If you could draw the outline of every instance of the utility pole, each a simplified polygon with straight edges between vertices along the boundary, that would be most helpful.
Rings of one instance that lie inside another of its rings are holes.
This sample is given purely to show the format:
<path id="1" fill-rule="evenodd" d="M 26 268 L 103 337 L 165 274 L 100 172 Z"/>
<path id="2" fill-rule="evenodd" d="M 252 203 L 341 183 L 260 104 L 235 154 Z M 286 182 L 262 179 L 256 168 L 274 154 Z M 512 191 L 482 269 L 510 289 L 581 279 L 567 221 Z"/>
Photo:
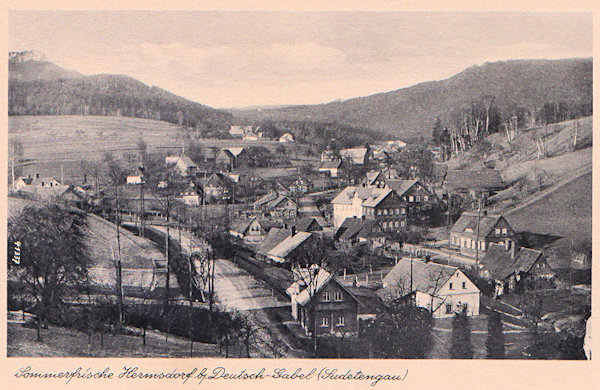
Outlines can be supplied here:
<path id="1" fill-rule="evenodd" d="M 141 173 L 140 178 L 140 214 L 139 219 L 140 223 L 139 228 L 139 235 L 144 238 L 144 211 L 145 213 L 144 206 L 144 183 L 145 185 L 144 168 L 143 164 L 142 162 L 139 169 Z"/>
<path id="2" fill-rule="evenodd" d="M 480 223 L 481 205 L 482 197 L 481 194 L 478 198 L 478 205 L 477 224 L 476 233 L 475 252 L 476 256 L 475 257 L 476 272 L 476 276 L 479 277 L 479 239 Z"/>

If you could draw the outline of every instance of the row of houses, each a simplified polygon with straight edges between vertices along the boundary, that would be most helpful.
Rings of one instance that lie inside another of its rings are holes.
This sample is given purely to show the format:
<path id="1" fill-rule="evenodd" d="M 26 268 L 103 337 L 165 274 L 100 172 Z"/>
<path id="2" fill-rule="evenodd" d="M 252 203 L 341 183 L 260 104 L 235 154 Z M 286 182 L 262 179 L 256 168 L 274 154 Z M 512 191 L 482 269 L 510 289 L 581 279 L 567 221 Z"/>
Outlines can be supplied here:
<path id="1" fill-rule="evenodd" d="M 255 127 L 248 125 L 232 125 L 229 130 L 229 135 L 233 138 L 237 138 L 245 140 L 254 141 L 260 140 L 265 138 L 262 131 L 260 126 Z M 283 143 L 294 142 L 294 136 L 290 133 L 285 133 L 278 138 L 279 142 Z"/>
<path id="2" fill-rule="evenodd" d="M 376 320 L 375 311 L 376 301 L 395 299 L 429 310 L 434 318 L 448 318 L 459 312 L 465 313 L 470 316 L 479 315 L 480 309 L 480 290 L 459 268 L 430 262 L 423 259 L 402 258 L 385 276 L 378 291 L 353 286 L 341 277 L 332 274 L 325 269 L 316 265 L 306 268 L 294 270 L 294 280 L 286 292 L 290 298 L 292 315 L 308 336 L 315 332 L 319 335 L 357 336 L 361 320 Z"/>

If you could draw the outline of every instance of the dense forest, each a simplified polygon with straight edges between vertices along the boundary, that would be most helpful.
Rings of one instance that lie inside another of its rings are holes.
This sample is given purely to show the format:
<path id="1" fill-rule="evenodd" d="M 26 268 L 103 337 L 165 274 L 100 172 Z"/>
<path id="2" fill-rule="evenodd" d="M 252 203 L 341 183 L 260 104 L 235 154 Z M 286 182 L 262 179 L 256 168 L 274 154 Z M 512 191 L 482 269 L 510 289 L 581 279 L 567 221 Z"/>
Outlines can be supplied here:
<path id="1" fill-rule="evenodd" d="M 128 76 L 122 75 L 109 75 L 105 74 L 73 78 L 28 79 L 21 77 L 23 73 L 10 72 L 14 67 L 9 66 L 9 115 L 93 115 L 122 116 L 161 120 L 182 125 L 210 130 L 228 128 L 232 121 L 232 114 L 214 109 L 177 96 L 157 87 L 150 87 Z M 47 63 L 39 62 L 40 66 L 47 68 Z M 32 63 L 26 68 L 31 72 Z"/>

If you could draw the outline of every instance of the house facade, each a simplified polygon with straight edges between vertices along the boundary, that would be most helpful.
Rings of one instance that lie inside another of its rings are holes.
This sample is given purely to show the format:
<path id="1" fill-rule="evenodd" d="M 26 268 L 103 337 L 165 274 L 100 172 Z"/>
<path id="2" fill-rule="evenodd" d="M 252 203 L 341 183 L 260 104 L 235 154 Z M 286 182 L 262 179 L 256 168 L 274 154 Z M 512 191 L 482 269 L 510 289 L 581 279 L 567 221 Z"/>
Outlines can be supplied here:
<path id="1" fill-rule="evenodd" d="M 294 142 L 294 139 L 293 135 L 289 133 L 285 133 L 279 138 L 279 142 L 281 143 L 285 143 Z"/>
<path id="2" fill-rule="evenodd" d="M 495 296 L 499 296 L 506 293 L 515 292 L 521 292 L 525 290 L 533 290 L 539 288 L 552 288 L 555 274 L 550 265 L 546 257 L 542 251 L 526 248 L 521 248 L 517 251 L 515 247 L 509 249 L 503 244 L 497 244 L 491 243 L 481 263 L 482 268 L 481 272 L 482 276 L 494 282 L 495 286 Z"/>
<path id="3" fill-rule="evenodd" d="M 428 309 L 434 318 L 442 318 L 451 317 L 458 312 L 463 312 L 470 316 L 479 315 L 480 305 L 480 291 L 476 286 L 459 268 L 430 262 L 420 259 L 402 258 L 386 276 L 383 280 L 381 294 L 386 299 L 405 298 L 417 306 Z"/>
<path id="4" fill-rule="evenodd" d="M 287 292 L 291 299 L 292 313 L 293 318 L 298 321 L 307 335 L 312 335 L 315 330 L 317 335 L 350 336 L 356 336 L 358 332 L 358 316 L 360 301 L 350 290 L 339 282 L 337 278 L 322 268 L 306 270 L 303 274 L 313 273 L 314 277 L 302 277 L 295 273 L 295 282 L 288 288 Z"/>
<path id="5" fill-rule="evenodd" d="M 515 232 L 508 222 L 503 216 L 495 214 L 488 214 L 486 210 L 480 213 L 474 212 L 464 212 L 452 227 L 450 231 L 450 244 L 457 248 L 464 254 L 471 256 L 475 256 L 477 252 L 483 255 L 487 250 L 491 243 L 504 243 L 509 249 L 517 245 L 517 238 Z"/>
<path id="6" fill-rule="evenodd" d="M 406 205 L 398 195 L 392 190 L 388 188 L 360 187 L 348 186 L 332 200 L 333 210 L 333 222 L 336 229 L 340 227 L 343 222 L 346 218 L 363 218 L 377 221 L 379 225 L 385 231 L 401 231 L 407 227 L 407 210 Z"/>
<path id="7" fill-rule="evenodd" d="M 192 184 L 185 189 L 180 195 L 180 198 L 183 203 L 190 206 L 199 206 L 202 202 L 202 194 L 196 186 Z"/>
<path id="8" fill-rule="evenodd" d="M 266 235 L 266 231 L 260 222 L 257 218 L 250 219 L 233 221 L 230 227 L 230 234 L 241 239 L 248 244 L 260 244 L 264 239 Z"/>
<path id="9" fill-rule="evenodd" d="M 188 156 L 183 155 L 181 156 L 167 156 L 165 159 L 165 164 L 169 165 L 173 165 L 179 174 L 183 176 L 187 176 L 194 175 L 198 167 Z"/>

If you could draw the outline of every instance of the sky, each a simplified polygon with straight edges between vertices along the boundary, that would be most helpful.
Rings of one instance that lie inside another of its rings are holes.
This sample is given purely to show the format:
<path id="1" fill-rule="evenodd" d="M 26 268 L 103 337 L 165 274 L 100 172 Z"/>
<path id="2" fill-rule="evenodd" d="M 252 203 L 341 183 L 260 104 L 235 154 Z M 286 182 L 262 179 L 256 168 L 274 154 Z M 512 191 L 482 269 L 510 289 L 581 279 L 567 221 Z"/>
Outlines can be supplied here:
<path id="1" fill-rule="evenodd" d="M 425 81 L 445 79 L 473 65 L 508 59 L 592 57 L 592 13 L 503 13 L 327 12 L 83 11 L 11 11 L 9 15 L 9 51 L 36 49 L 43 52 L 48 60 L 63 67 L 88 75 L 100 73 L 127 74 L 149 85 L 155 85 L 192 100 L 217 108 L 288 104 L 317 104 L 403 88 Z"/>

